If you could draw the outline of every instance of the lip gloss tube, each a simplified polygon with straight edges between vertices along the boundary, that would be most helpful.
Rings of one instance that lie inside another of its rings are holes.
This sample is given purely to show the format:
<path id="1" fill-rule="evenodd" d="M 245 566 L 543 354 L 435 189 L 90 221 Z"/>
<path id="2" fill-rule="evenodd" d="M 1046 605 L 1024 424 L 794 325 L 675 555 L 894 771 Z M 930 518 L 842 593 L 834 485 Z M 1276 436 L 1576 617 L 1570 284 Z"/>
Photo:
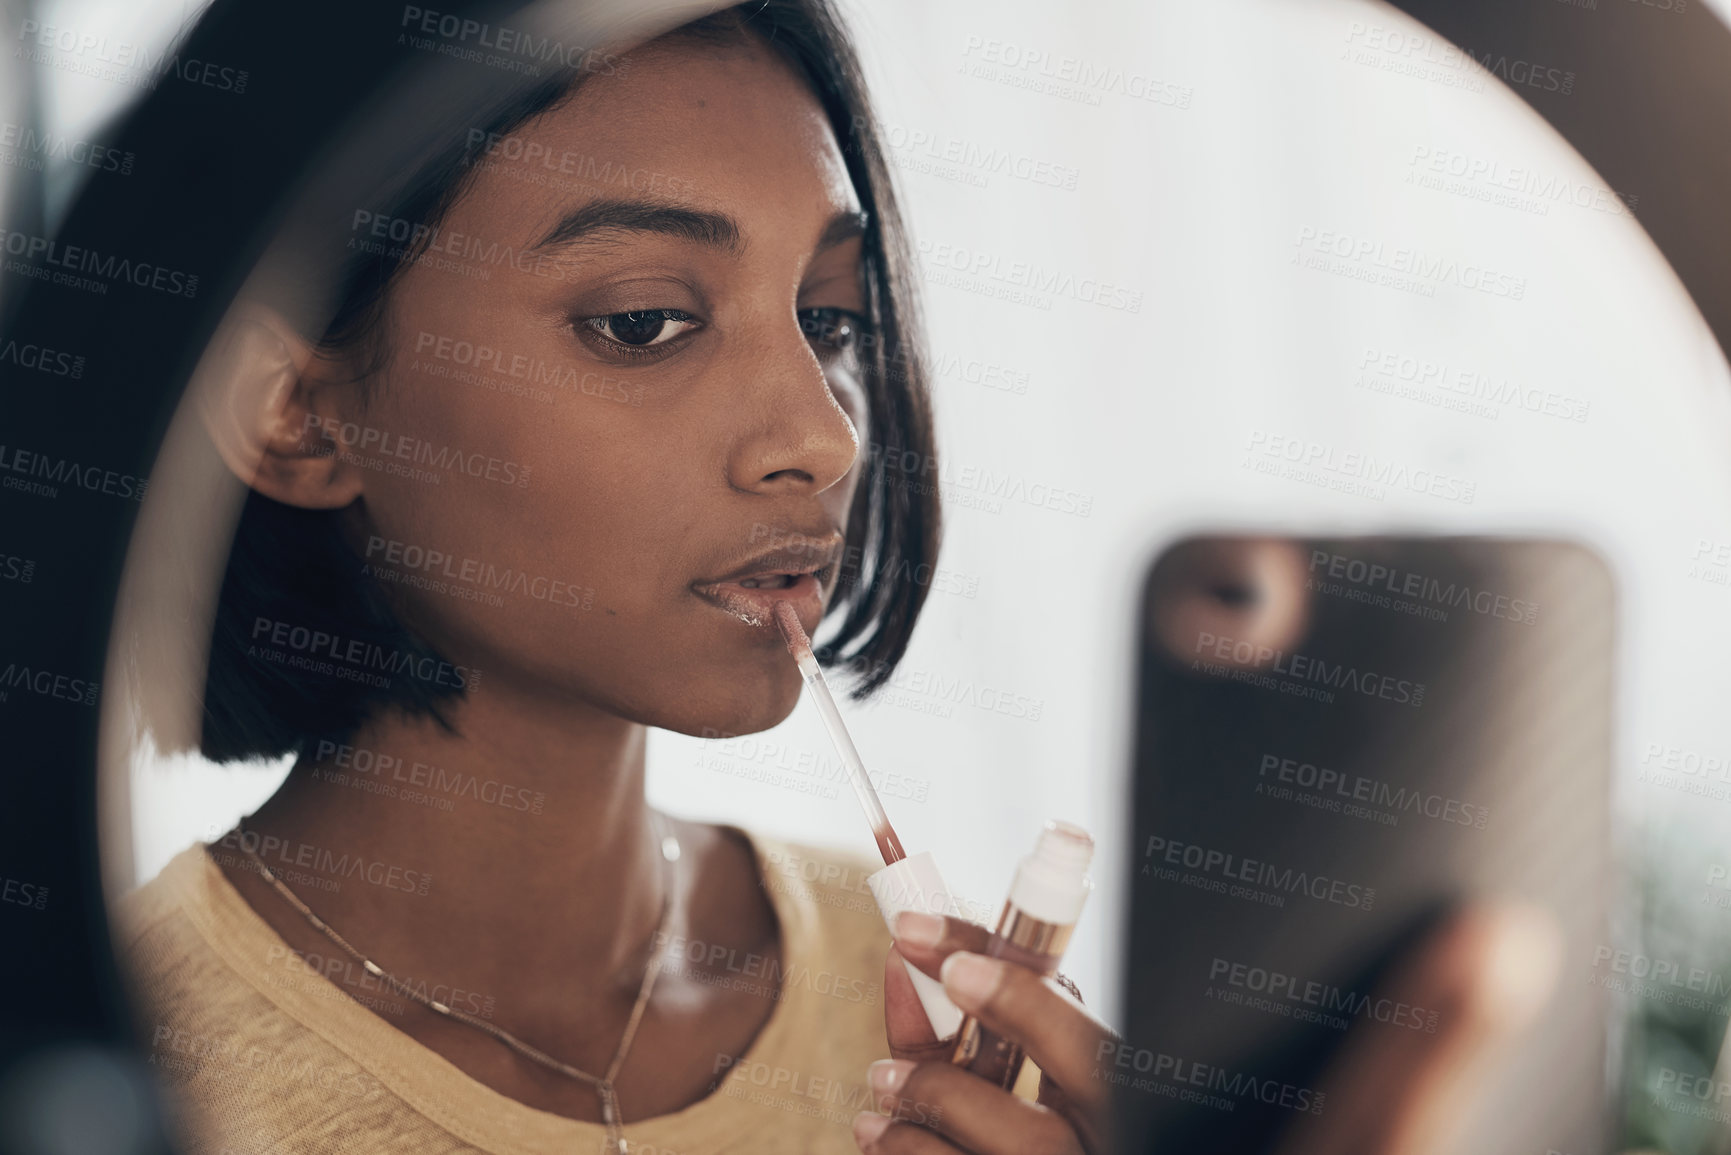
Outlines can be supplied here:
<path id="1" fill-rule="evenodd" d="M 1041 832 L 1032 852 L 1019 863 L 1008 897 L 986 953 L 1049 976 L 1056 972 L 1092 885 L 1087 873 L 1094 849 L 1092 838 L 1081 826 L 1050 820 Z M 969 1014 L 962 1021 L 950 1062 L 1008 1091 L 1015 1085 L 1026 1057 L 1020 1045 L 989 1030 Z"/>
<path id="2" fill-rule="evenodd" d="M 811 697 L 848 772 L 849 779 L 872 828 L 886 866 L 865 879 L 893 936 L 897 915 L 908 910 L 959 918 L 960 912 L 929 851 L 907 855 L 884 810 L 829 689 L 803 627 L 791 606 L 782 600 L 773 605 L 771 615 L 801 672 Z M 904 960 L 904 967 L 938 1040 L 947 1039 L 956 1034 L 964 1017 L 960 1009 L 950 1000 L 941 983 Z"/>
<path id="3" fill-rule="evenodd" d="M 865 879 L 892 935 L 898 914 L 909 911 L 960 918 L 961 913 L 958 904 L 943 881 L 931 852 L 923 851 L 893 862 Z M 956 1035 L 964 1021 L 963 1013 L 948 996 L 942 984 L 904 959 L 904 966 L 937 1039 L 944 1040 Z"/>

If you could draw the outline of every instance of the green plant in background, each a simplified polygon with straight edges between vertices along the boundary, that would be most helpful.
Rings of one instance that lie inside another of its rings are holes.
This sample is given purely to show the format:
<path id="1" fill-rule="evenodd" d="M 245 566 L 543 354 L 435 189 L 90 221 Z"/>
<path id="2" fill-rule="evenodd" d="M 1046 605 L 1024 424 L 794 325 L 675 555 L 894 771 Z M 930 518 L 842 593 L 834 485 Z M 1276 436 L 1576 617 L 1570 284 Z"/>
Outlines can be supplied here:
<path id="1" fill-rule="evenodd" d="M 1618 946 L 1640 960 L 1628 967 L 1629 974 L 1595 974 L 1626 994 L 1612 1005 L 1625 1007 L 1627 1031 L 1620 1068 L 1625 1114 L 1622 1149 L 1658 1150 L 1671 1155 L 1731 1155 L 1731 1066 L 1718 1071 L 1731 1005 L 1731 907 L 1717 904 L 1721 894 L 1731 901 L 1731 892 L 1708 885 L 1712 868 L 1694 865 L 1731 860 L 1731 839 L 1708 836 L 1704 821 L 1729 816 L 1697 811 L 1650 824 L 1654 833 L 1636 855 L 1633 893 L 1637 933 Z"/>

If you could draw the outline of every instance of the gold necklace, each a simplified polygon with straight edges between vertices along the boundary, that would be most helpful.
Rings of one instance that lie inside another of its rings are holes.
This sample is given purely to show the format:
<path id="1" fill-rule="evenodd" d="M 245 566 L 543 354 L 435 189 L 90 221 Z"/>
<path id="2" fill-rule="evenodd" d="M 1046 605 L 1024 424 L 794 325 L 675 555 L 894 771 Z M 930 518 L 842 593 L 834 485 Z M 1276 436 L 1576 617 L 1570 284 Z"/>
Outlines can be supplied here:
<path id="1" fill-rule="evenodd" d="M 489 1022 L 427 997 L 383 970 L 319 917 L 245 844 L 243 825 L 236 823 L 236 843 L 266 881 L 313 926 L 372 974 L 404 997 L 426 1007 L 441 1016 L 479 1029 L 531 1061 L 596 1088 L 607 1136 L 602 1152 L 628 1155 L 629 1147 L 624 1137 L 615 1082 L 633 1042 L 661 967 L 661 947 L 668 941 L 667 930 L 673 912 L 677 863 L 681 854 L 680 844 L 659 813 L 651 811 L 652 820 L 661 835 L 660 846 L 666 876 L 662 909 L 649 960 L 637 998 L 616 1051 L 603 1075 L 598 1076 L 565 1064 Z"/>

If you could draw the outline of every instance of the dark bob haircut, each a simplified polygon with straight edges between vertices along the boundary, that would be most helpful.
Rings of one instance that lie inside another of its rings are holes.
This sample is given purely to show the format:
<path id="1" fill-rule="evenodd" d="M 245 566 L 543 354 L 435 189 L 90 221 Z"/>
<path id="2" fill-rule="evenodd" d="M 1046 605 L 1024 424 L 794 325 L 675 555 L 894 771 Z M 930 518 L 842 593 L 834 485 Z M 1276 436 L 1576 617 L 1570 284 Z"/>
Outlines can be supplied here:
<path id="1" fill-rule="evenodd" d="M 858 698 L 885 683 L 904 653 L 930 583 L 913 576 L 932 573 L 938 548 L 939 520 L 931 407 L 919 331 L 910 254 L 856 54 L 829 0 L 756 0 L 683 25 L 662 37 L 729 45 L 755 39 L 774 48 L 810 85 L 840 142 L 852 182 L 869 222 L 864 239 L 867 324 L 860 345 L 861 378 L 871 406 L 871 447 L 856 496 L 821 660 L 847 675 Z M 316 741 L 342 739 L 370 717 L 389 709 L 430 716 L 449 727 L 442 705 L 463 694 L 475 675 L 451 664 L 399 620 L 379 585 L 339 534 L 335 512 L 296 509 L 250 491 L 221 586 L 204 692 L 200 744 L 204 756 L 219 761 L 307 752 Z M 526 84 L 470 123 L 452 125 L 428 160 L 370 210 L 387 218 L 418 223 L 425 238 L 463 194 L 483 146 L 566 101 L 595 69 L 591 65 Z M 392 356 L 377 340 L 392 284 L 425 249 L 426 239 L 399 249 L 360 245 L 341 257 L 334 314 L 317 341 L 375 372 Z M 355 660 L 350 668 L 320 658 L 331 647 Z M 898 470 L 893 465 L 913 458 L 923 464 L 918 474 Z"/>

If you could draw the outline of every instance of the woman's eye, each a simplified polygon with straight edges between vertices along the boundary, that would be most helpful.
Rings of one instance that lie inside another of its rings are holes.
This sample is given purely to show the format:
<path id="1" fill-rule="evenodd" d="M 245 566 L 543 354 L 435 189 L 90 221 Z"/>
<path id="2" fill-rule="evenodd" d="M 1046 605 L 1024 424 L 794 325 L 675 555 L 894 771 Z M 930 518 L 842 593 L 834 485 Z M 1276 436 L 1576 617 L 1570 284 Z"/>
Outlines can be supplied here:
<path id="1" fill-rule="evenodd" d="M 604 337 L 623 345 L 639 348 L 647 348 L 663 344 L 697 327 L 696 321 L 690 314 L 671 309 L 653 309 L 618 313 L 583 319 L 582 323 Z"/>
<path id="2" fill-rule="evenodd" d="M 868 325 L 861 315 L 848 310 L 830 307 L 819 307 L 799 311 L 799 320 L 802 329 L 813 342 L 838 351 L 853 349 Z"/>

